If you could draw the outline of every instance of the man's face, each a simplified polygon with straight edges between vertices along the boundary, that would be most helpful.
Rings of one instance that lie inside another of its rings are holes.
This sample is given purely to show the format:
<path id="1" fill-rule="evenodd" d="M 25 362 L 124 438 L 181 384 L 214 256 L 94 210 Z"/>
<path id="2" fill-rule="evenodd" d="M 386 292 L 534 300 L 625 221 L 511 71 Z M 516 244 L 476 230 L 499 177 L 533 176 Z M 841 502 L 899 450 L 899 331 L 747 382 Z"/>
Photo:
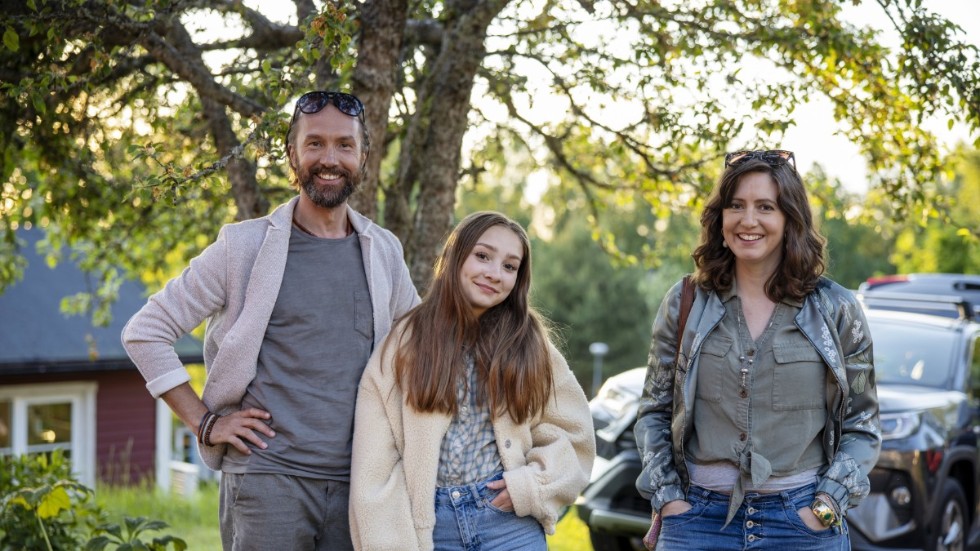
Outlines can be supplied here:
<path id="1" fill-rule="evenodd" d="M 334 105 L 326 105 L 319 113 L 301 114 L 296 122 L 295 142 L 288 146 L 289 161 L 303 193 L 316 205 L 323 208 L 333 208 L 345 203 L 347 199 L 357 188 L 361 179 L 361 167 L 367 152 L 363 151 L 360 123 L 358 119 L 340 112 Z"/>

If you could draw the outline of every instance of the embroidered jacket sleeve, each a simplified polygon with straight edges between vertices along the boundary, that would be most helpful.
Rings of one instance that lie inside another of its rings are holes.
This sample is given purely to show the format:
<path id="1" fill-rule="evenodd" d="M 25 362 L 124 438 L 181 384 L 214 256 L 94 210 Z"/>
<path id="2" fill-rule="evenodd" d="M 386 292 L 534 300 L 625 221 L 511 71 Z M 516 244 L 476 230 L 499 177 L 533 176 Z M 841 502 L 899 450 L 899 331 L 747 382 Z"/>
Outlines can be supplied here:
<path id="1" fill-rule="evenodd" d="M 685 499 L 684 485 L 676 467 L 673 452 L 671 424 L 674 398 L 673 391 L 675 376 L 675 357 L 677 346 L 677 327 L 680 303 L 681 283 L 677 283 L 667 294 L 662 302 L 653 326 L 647 371 L 638 411 L 638 418 L 634 428 L 634 433 L 642 462 L 642 470 L 636 482 L 637 489 L 644 497 L 651 500 L 654 510 L 658 511 L 667 502 Z"/>
<path id="2" fill-rule="evenodd" d="M 851 292 L 831 282 L 829 288 L 818 289 L 816 293 L 825 311 L 835 313 L 831 321 L 836 329 L 846 379 L 847 389 L 842 406 L 833 413 L 840 418 L 834 420 L 839 427 L 834 436 L 839 438 L 840 442 L 833 460 L 818 485 L 817 491 L 828 493 L 837 503 L 841 512 L 855 506 L 870 492 L 868 475 L 878 459 L 881 443 L 871 334 L 862 308 Z"/>
<path id="3" fill-rule="evenodd" d="M 552 534 L 561 508 L 571 504 L 588 483 L 595 456 L 595 443 L 593 423 L 585 394 L 561 353 L 552 345 L 551 350 L 553 370 L 554 392 L 543 413 L 530 427 L 530 446 L 525 448 L 523 466 L 505 469 L 504 476 L 517 516 L 534 516 L 541 524 L 547 533 Z M 505 441 L 502 446 L 498 435 L 498 447 L 503 458 L 510 456 L 514 449 Z M 505 425 L 510 422 L 507 415 Z"/>

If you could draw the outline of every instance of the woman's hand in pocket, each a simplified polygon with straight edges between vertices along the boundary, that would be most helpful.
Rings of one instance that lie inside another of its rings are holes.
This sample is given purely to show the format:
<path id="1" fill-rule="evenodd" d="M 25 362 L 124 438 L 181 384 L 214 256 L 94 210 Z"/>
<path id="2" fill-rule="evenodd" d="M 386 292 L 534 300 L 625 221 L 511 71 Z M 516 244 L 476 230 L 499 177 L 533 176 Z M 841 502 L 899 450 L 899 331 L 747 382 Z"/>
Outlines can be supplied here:
<path id="1" fill-rule="evenodd" d="M 661 509 L 661 517 L 668 517 L 685 513 L 691 509 L 692 505 L 686 501 L 682 500 L 674 500 L 665 504 Z"/>
<path id="2" fill-rule="evenodd" d="M 500 491 L 490 503 L 494 507 L 505 512 L 513 512 L 514 510 L 513 504 L 509 492 L 506 488 L 506 481 L 503 479 L 492 481 L 487 483 L 487 488 Z"/>
<path id="3" fill-rule="evenodd" d="M 817 531 L 825 530 L 827 527 L 821 523 L 817 517 L 809 507 L 804 507 L 797 510 L 799 516 L 805 525 L 812 530 Z"/>

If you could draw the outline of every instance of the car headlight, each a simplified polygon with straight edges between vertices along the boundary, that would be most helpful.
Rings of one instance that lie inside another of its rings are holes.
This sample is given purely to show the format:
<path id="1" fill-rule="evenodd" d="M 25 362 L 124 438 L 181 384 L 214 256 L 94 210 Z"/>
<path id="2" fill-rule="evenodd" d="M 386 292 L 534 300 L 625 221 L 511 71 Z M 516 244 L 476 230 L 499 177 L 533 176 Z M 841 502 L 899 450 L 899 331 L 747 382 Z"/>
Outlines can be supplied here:
<path id="1" fill-rule="evenodd" d="M 624 417 L 635 414 L 635 405 L 637 397 L 631 394 L 622 392 L 621 390 L 614 387 L 604 385 L 600 390 L 597 396 L 590 403 L 590 408 L 595 419 L 600 420 L 606 424 L 618 424 Z"/>
<path id="2" fill-rule="evenodd" d="M 918 412 L 905 412 L 897 413 L 881 414 L 879 418 L 882 438 L 884 440 L 889 440 L 905 438 L 913 434 L 918 428 L 921 423 L 921 414 Z"/>

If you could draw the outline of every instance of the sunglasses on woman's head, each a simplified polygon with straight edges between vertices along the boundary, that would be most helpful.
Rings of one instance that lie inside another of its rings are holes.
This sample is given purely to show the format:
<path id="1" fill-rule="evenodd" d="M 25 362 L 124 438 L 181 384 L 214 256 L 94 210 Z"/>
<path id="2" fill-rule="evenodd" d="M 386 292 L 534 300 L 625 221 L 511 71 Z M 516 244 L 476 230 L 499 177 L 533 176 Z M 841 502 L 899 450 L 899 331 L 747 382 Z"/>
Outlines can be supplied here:
<path id="1" fill-rule="evenodd" d="M 725 168 L 737 166 L 745 161 L 754 159 L 761 160 L 774 167 L 789 163 L 796 169 L 794 152 L 784 150 L 742 150 L 728 153 L 725 155 Z"/>
<path id="2" fill-rule="evenodd" d="M 314 91 L 303 95 L 297 100 L 293 118 L 295 119 L 299 112 L 306 114 L 313 114 L 319 112 L 328 104 L 333 104 L 339 110 L 346 115 L 359 118 L 363 115 L 364 109 L 363 103 L 356 97 L 350 94 L 340 92 Z"/>

